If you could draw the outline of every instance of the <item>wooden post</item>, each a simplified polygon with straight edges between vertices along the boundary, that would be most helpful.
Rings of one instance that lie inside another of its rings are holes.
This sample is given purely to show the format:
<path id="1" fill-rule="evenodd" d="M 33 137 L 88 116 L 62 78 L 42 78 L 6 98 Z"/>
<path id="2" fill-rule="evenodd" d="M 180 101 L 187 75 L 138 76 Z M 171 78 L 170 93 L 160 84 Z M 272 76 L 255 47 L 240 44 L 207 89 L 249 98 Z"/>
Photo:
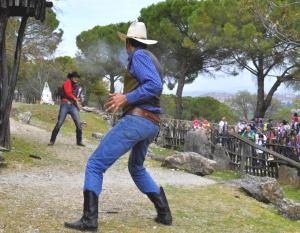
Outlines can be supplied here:
<path id="1" fill-rule="evenodd" d="M 8 10 L 4 9 L 3 8 L 0 14 L 0 146 L 7 148 L 10 148 L 10 135 L 9 122 L 5 122 L 4 117 L 5 119 L 5 114 L 8 114 L 5 108 L 5 103 L 7 98 L 8 92 L 8 81 L 9 77 L 8 70 L 8 65 L 5 40 L 6 40 L 5 34 L 8 21 Z"/>
<path id="2" fill-rule="evenodd" d="M 241 142 L 240 143 L 240 153 L 241 157 L 240 164 L 240 173 L 241 175 L 245 175 L 245 155 L 246 157 L 245 152 L 245 144 Z"/>
<path id="3" fill-rule="evenodd" d="M 17 81 L 17 77 L 19 69 L 20 63 L 22 44 L 24 38 L 25 30 L 28 18 L 27 16 L 23 17 L 20 24 L 16 46 L 14 58 L 14 62 L 12 70 L 11 75 L 8 74 L 8 67 L 6 55 L 5 38 L 5 29 L 6 25 L 1 27 L 1 22 L 6 20 L 7 25 L 8 15 L 2 17 L 1 13 L 0 20 L 0 32 L 2 36 L 0 38 L 0 57 L 3 59 L 0 59 L 1 71 L 0 77 L 1 79 L 1 86 L 0 91 L 1 89 L 0 104 L 0 145 L 8 149 L 12 148 L 11 147 L 10 136 L 10 123 L 9 119 L 13 98 L 15 88 Z"/>

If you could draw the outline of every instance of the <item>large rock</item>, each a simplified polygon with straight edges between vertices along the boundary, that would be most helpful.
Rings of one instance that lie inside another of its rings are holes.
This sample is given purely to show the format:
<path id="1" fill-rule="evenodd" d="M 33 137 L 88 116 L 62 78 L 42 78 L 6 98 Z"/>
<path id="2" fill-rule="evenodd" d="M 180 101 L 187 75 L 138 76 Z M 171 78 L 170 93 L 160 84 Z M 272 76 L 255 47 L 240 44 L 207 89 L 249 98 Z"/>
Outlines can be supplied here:
<path id="1" fill-rule="evenodd" d="M 279 213 L 288 218 L 294 220 L 300 220 L 300 204 L 290 200 L 284 199 L 280 202 L 279 202 L 277 206 L 276 206 L 279 212 Z"/>
<path id="2" fill-rule="evenodd" d="M 32 113 L 30 112 L 23 112 L 18 114 L 18 118 L 21 122 L 25 124 L 29 124 L 32 116 Z"/>
<path id="3" fill-rule="evenodd" d="M 105 136 L 101 133 L 97 132 L 93 132 L 92 135 L 92 137 L 97 139 L 101 139 Z"/>
<path id="4" fill-rule="evenodd" d="M 244 191 L 257 200 L 263 202 L 268 203 L 272 203 L 277 209 L 280 214 L 287 218 L 294 220 L 300 220 L 300 204 L 290 200 L 284 198 L 284 194 L 279 184 L 276 179 L 267 177 L 259 177 L 247 175 L 243 178 L 238 180 L 231 181 L 230 183 L 240 186 Z"/>
<path id="5" fill-rule="evenodd" d="M 289 185 L 297 188 L 300 187 L 300 178 L 298 175 L 298 171 L 296 168 L 292 168 L 288 166 L 284 165 L 282 165 L 279 167 L 278 176 L 278 182 L 283 185 Z"/>
<path id="6" fill-rule="evenodd" d="M 4 160 L 3 154 L 0 150 L 0 163 L 5 161 Z"/>
<path id="7" fill-rule="evenodd" d="M 220 145 L 215 145 L 215 147 L 213 155 L 213 160 L 216 161 L 216 170 L 228 170 L 232 169 L 230 157 L 229 157 L 228 153 L 226 153 L 225 149 Z"/>
<path id="8" fill-rule="evenodd" d="M 200 128 L 201 129 L 193 130 L 189 131 L 186 136 L 185 138 L 184 151 L 187 152 L 195 152 L 207 158 L 212 159 L 211 150 L 211 145 L 210 143 L 207 135 L 208 131 Z"/>
<path id="9" fill-rule="evenodd" d="M 232 183 L 241 187 L 246 193 L 252 197 L 253 197 L 259 201 L 266 203 L 271 203 L 276 205 L 278 203 L 283 199 L 284 195 L 283 191 L 276 179 L 268 177 L 260 177 L 248 175 L 244 175 L 246 176 L 238 180 L 232 181 Z"/>
<path id="10" fill-rule="evenodd" d="M 162 166 L 169 167 L 167 168 L 172 168 L 181 169 L 197 175 L 201 175 L 202 176 L 211 174 L 215 170 L 216 162 L 212 160 L 206 158 L 197 153 L 193 152 L 184 152 L 180 153 L 176 153 L 173 155 L 166 158 L 162 164 Z"/>
<path id="11" fill-rule="evenodd" d="M 154 153 L 153 152 L 151 149 L 148 149 L 147 156 L 154 160 L 162 162 L 165 160 L 165 157 L 160 155 L 158 155 Z"/>

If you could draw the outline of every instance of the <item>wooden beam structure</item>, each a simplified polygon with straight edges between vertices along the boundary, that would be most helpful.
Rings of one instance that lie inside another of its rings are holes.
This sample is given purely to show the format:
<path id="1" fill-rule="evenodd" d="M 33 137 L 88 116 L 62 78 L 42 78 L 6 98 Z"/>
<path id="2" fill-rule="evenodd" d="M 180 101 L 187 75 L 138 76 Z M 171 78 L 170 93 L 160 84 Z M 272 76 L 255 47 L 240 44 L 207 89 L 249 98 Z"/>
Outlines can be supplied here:
<path id="1" fill-rule="evenodd" d="M 9 16 L 29 17 L 33 17 L 37 19 L 42 21 L 45 19 L 46 11 L 47 8 L 51 8 L 53 5 L 53 3 L 46 0 L 0 0 L 0 13 L 6 10 L 7 11 Z"/>
<path id="2" fill-rule="evenodd" d="M 53 6 L 52 2 L 45 0 L 0 0 L 0 146 L 11 150 L 10 129 L 10 123 L 9 118 L 12 105 L 14 91 L 17 83 L 21 55 L 22 43 L 25 35 L 25 31 L 28 19 L 32 17 L 43 22 L 46 16 L 46 9 Z M 9 69 L 6 51 L 6 28 L 10 17 L 21 17 L 17 38 L 15 51 L 11 69 Z"/>

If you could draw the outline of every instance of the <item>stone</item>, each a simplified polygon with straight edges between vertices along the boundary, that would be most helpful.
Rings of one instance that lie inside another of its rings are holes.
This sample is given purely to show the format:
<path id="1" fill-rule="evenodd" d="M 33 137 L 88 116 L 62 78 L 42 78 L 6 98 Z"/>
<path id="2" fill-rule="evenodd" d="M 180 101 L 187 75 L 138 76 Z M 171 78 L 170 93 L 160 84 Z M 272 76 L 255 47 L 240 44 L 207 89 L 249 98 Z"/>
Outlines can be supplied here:
<path id="1" fill-rule="evenodd" d="M 254 198 L 259 201 L 266 203 L 271 203 L 276 205 L 278 203 L 283 199 L 284 195 L 283 191 L 279 184 L 275 178 L 265 177 L 260 177 L 248 175 L 245 175 L 242 179 L 231 181 L 230 183 L 240 186 L 248 195 Z"/>
<path id="2" fill-rule="evenodd" d="M 165 159 L 165 157 L 160 155 L 154 154 L 151 149 L 148 149 L 147 156 L 152 159 L 158 161 L 163 162 Z"/>
<path id="3" fill-rule="evenodd" d="M 228 153 L 226 153 L 225 149 L 220 145 L 215 145 L 215 147 L 214 152 L 212 156 L 214 161 L 216 161 L 216 170 L 230 170 L 232 169 L 230 157 L 229 157 Z"/>
<path id="4" fill-rule="evenodd" d="M 194 130 L 190 130 L 187 134 L 185 138 L 184 151 L 187 152 L 195 152 L 207 158 L 212 159 L 211 150 L 211 145 L 207 135 L 208 131 L 205 129 L 199 128 L 201 129 Z"/>
<path id="5" fill-rule="evenodd" d="M 280 165 L 278 172 L 278 182 L 283 185 L 289 185 L 298 188 L 300 187 L 300 178 L 298 175 L 298 170 L 295 168 L 290 167 L 285 165 Z"/>
<path id="6" fill-rule="evenodd" d="M 0 163 L 4 162 L 4 159 L 3 154 L 0 150 Z"/>
<path id="7" fill-rule="evenodd" d="M 30 124 L 31 116 L 32 118 L 32 113 L 30 112 L 23 112 L 18 114 L 18 118 L 22 123 L 26 124 Z"/>
<path id="8" fill-rule="evenodd" d="M 91 107 L 86 106 L 82 107 L 82 110 L 86 112 L 95 112 L 98 110 L 96 108 L 92 107 Z"/>
<path id="9" fill-rule="evenodd" d="M 104 135 L 101 133 L 97 132 L 93 132 L 92 135 L 92 137 L 98 139 L 102 139 Z"/>
<path id="10" fill-rule="evenodd" d="M 282 201 L 278 203 L 277 208 L 279 213 L 285 217 L 294 220 L 300 220 L 300 203 L 297 203 L 291 200 L 283 199 Z"/>
<path id="11" fill-rule="evenodd" d="M 193 152 L 186 152 L 178 153 L 178 152 L 173 155 L 166 158 L 162 164 L 162 166 L 170 168 L 172 168 L 184 170 L 193 174 L 199 175 L 202 176 L 211 174 L 215 171 L 216 162 L 205 157 L 197 153 Z"/>

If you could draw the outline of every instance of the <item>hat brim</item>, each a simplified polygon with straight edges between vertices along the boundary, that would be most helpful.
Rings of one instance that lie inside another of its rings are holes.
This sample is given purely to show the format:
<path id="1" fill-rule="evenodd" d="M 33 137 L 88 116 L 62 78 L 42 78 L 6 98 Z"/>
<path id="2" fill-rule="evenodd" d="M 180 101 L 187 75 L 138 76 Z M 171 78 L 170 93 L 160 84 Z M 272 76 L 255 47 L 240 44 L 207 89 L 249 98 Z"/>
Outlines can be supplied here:
<path id="1" fill-rule="evenodd" d="M 120 32 L 118 32 L 118 35 L 121 40 L 126 41 L 127 38 L 131 38 L 140 42 L 144 44 L 151 45 L 158 43 L 158 41 L 154 40 L 143 39 L 134 37 L 129 37 L 125 34 Z"/>

